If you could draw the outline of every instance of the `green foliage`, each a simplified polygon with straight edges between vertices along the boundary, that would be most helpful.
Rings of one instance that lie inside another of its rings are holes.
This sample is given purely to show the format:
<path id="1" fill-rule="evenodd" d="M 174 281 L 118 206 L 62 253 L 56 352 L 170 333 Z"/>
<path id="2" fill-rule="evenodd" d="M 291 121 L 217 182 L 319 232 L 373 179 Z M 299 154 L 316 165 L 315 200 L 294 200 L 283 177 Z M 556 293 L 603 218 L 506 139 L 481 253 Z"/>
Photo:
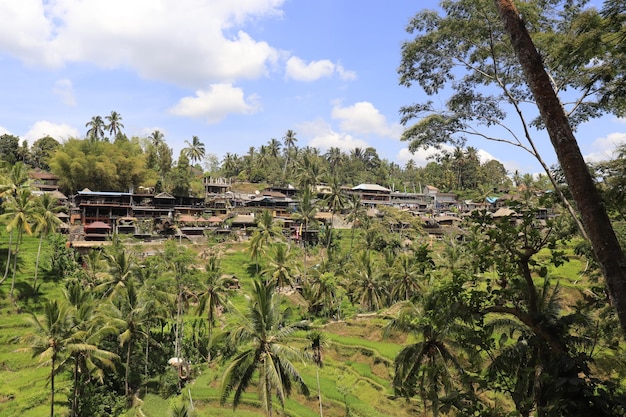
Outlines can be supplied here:
<path id="1" fill-rule="evenodd" d="M 155 181 L 155 176 L 147 168 L 145 155 L 142 151 L 138 140 L 110 142 L 69 139 L 55 152 L 49 162 L 52 172 L 60 177 L 60 186 L 65 193 L 73 193 L 84 188 L 100 191 L 116 191 L 125 190 Z"/>

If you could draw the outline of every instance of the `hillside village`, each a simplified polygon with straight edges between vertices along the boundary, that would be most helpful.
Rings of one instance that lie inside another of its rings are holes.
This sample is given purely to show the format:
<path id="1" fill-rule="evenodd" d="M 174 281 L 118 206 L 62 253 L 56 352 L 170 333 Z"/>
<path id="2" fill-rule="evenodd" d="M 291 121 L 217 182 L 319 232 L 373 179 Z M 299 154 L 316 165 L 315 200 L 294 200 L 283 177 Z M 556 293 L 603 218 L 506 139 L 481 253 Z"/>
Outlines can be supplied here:
<path id="1" fill-rule="evenodd" d="M 105 241 L 113 234 L 124 234 L 148 241 L 172 235 L 196 241 L 205 240 L 208 235 L 233 235 L 242 238 L 250 233 L 255 224 L 255 214 L 267 209 L 283 228 L 283 233 L 294 240 L 310 238 L 315 240 L 316 228 L 302 232 L 301 224 L 291 217 L 298 207 L 298 191 L 294 186 L 282 187 L 269 186 L 259 190 L 245 192 L 243 184 L 223 178 L 204 178 L 205 198 L 172 195 L 166 192 L 154 193 L 153 189 L 141 187 L 127 192 L 114 192 L 83 189 L 68 198 L 58 190 L 58 177 L 52 174 L 32 172 L 33 186 L 41 193 L 49 192 L 67 209 L 57 214 L 63 221 L 58 227 L 59 231 L 68 235 L 68 239 L 73 245 L 83 247 L 97 246 L 97 242 Z M 463 217 L 475 210 L 487 210 L 496 217 L 509 216 L 513 213 L 507 207 L 507 202 L 521 198 L 519 194 L 504 193 L 499 197 L 489 197 L 480 203 L 470 200 L 459 201 L 457 194 L 440 192 L 436 187 L 426 186 L 419 192 L 404 192 L 392 190 L 376 184 L 361 184 L 354 187 L 342 187 L 341 191 L 346 198 L 356 198 L 372 218 L 383 214 L 377 209 L 382 206 L 391 207 L 407 212 L 419 219 L 424 230 L 431 239 L 439 239 L 457 228 Z M 347 227 L 341 212 L 334 216 L 328 208 L 322 207 L 316 214 L 316 221 L 323 226 L 332 222 L 335 228 Z M 323 202 L 332 191 L 327 185 L 319 184 L 314 187 L 315 199 Z M 541 209 L 538 215 L 542 220 L 553 216 L 552 209 Z"/>

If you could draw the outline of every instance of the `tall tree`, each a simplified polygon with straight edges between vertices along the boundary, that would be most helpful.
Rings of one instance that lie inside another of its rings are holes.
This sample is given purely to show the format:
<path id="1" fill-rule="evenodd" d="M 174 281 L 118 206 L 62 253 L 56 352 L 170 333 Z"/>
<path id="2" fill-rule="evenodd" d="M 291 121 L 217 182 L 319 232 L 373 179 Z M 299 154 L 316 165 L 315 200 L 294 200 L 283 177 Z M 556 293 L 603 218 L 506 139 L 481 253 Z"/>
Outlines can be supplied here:
<path id="1" fill-rule="evenodd" d="M 212 256 L 207 263 L 203 274 L 204 280 L 201 291 L 198 295 L 199 303 L 198 301 L 197 312 L 199 315 L 206 312 L 208 325 L 208 336 L 207 361 L 211 362 L 211 345 L 214 325 L 220 310 L 225 308 L 229 303 L 227 295 L 230 290 L 230 281 L 227 277 L 223 276 L 218 257 Z"/>
<path id="2" fill-rule="evenodd" d="M 29 181 L 28 174 L 25 164 L 18 162 L 12 166 L 8 175 L 2 177 L 2 181 L 0 184 L 0 197 L 7 199 L 16 195 L 20 189 L 28 187 Z M 9 268 L 11 261 L 13 238 L 14 233 L 12 228 L 9 233 L 9 236 L 6 265 L 3 277 L 0 281 L 0 284 L 5 281 L 8 276 Z"/>
<path id="3" fill-rule="evenodd" d="M 17 230 L 17 238 L 15 244 L 15 250 L 13 256 L 13 267 L 10 294 L 11 300 L 15 301 L 14 296 L 15 281 L 18 265 L 19 250 L 22 242 L 24 231 L 29 235 L 33 234 L 31 223 L 34 210 L 34 203 L 31 192 L 29 188 L 23 188 L 18 190 L 16 195 L 12 196 L 9 200 L 5 208 L 5 212 L 4 216 L 9 219 L 8 223 L 6 227 L 10 234 L 13 230 Z"/>
<path id="4" fill-rule="evenodd" d="M 267 286 L 258 281 L 254 281 L 254 291 L 248 307 L 247 314 L 241 318 L 240 325 L 230 333 L 238 346 L 244 346 L 243 350 L 235 356 L 224 372 L 221 384 L 220 401 L 223 405 L 234 390 L 233 407 L 236 408 L 239 404 L 243 393 L 251 383 L 254 376 L 258 376 L 259 395 L 263 409 L 269 417 L 273 416 L 272 393 L 274 390 L 280 403 L 284 408 L 284 399 L 290 395 L 294 382 L 305 396 L 310 391 L 292 361 L 303 361 L 307 356 L 296 347 L 288 343 L 289 337 L 296 330 L 304 326 L 304 322 L 288 324 L 280 309 L 279 298 L 274 295 L 274 287 Z"/>
<path id="5" fill-rule="evenodd" d="M 538 52 L 513 2 L 509 0 L 494 0 L 501 18 L 523 70 L 558 158 L 574 200 L 580 213 L 595 254 L 603 272 L 612 303 L 615 307 L 623 330 L 626 336 L 626 259 L 613 230 L 611 223 L 577 143 L 570 124 L 571 115 L 566 114 L 553 86 L 553 81 L 546 72 L 542 58 Z"/>
<path id="6" fill-rule="evenodd" d="M 316 366 L 316 376 L 318 392 L 318 399 L 319 403 L 320 417 L 323 417 L 323 407 L 319 374 L 319 370 L 323 365 L 323 352 L 326 347 L 328 347 L 329 341 L 328 336 L 324 332 L 317 330 L 313 330 L 307 334 L 307 338 L 311 343 L 311 348 L 313 352 L 313 361 Z"/>
<path id="7" fill-rule="evenodd" d="M 108 123 L 104 127 L 105 130 L 107 130 L 113 139 L 117 138 L 118 134 L 121 134 L 121 129 L 125 127 L 121 122 L 122 118 L 119 113 L 115 111 L 111 111 L 110 115 L 104 117 Z"/>
<path id="8" fill-rule="evenodd" d="M 34 232 L 39 234 L 39 239 L 34 276 L 32 288 L 36 291 L 37 285 L 37 281 L 41 251 L 43 240 L 50 232 L 54 232 L 55 228 L 62 222 L 56 215 L 63 207 L 58 205 L 58 201 L 53 197 L 51 193 L 46 193 L 35 199 L 34 216 L 34 226 L 35 224 Z"/>
<path id="9" fill-rule="evenodd" d="M 49 301 L 44 306 L 42 319 L 33 314 L 29 317 L 29 321 L 34 327 L 34 331 L 23 336 L 21 340 L 29 346 L 33 353 L 33 356 L 37 356 L 39 361 L 50 365 L 50 371 L 48 377 L 50 380 L 50 417 L 54 417 L 55 391 L 55 378 L 64 364 L 74 339 L 74 326 L 72 318 L 72 308 L 66 303 L 59 303 L 56 301 Z"/>
<path id="10" fill-rule="evenodd" d="M 287 130 L 283 139 L 285 158 L 285 163 L 283 169 L 283 181 L 286 181 L 287 177 L 287 172 L 290 161 L 292 158 L 292 149 L 296 147 L 296 144 L 298 140 L 296 137 L 296 132 L 291 129 Z"/>
<path id="11" fill-rule="evenodd" d="M 89 128 L 86 133 L 87 138 L 93 141 L 98 141 L 104 138 L 105 129 L 105 125 L 104 121 L 101 116 L 93 116 L 90 121 L 84 125 Z"/>
<path id="12" fill-rule="evenodd" d="M 198 137 L 194 135 L 191 142 L 185 139 L 185 144 L 188 146 L 183 149 L 183 151 L 187 157 L 192 163 L 201 161 L 205 155 L 205 147 L 204 143 L 202 143 Z"/>

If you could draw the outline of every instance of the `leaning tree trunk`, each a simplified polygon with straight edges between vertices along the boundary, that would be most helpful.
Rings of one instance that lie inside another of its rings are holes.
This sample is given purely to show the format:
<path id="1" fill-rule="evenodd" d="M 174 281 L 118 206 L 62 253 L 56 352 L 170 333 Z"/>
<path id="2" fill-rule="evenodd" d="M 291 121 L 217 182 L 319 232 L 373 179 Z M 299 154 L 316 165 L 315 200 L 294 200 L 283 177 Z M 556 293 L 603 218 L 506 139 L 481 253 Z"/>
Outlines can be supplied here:
<path id="1" fill-rule="evenodd" d="M 6 265 L 4 274 L 2 279 L 0 279 L 0 284 L 1 284 L 5 281 L 8 276 L 9 268 L 11 261 L 12 242 L 13 238 L 13 231 L 12 229 L 9 235 L 8 250 Z"/>
<path id="2" fill-rule="evenodd" d="M 542 60 L 512 0 L 494 0 L 506 31 L 509 35 L 514 49 L 534 97 L 556 153 L 567 183 L 579 211 L 597 260 L 600 265 L 606 282 L 611 303 L 615 308 L 623 331 L 626 336 L 626 259 L 614 232 L 610 221 L 577 143 L 567 117 L 560 101 L 545 70 Z"/>

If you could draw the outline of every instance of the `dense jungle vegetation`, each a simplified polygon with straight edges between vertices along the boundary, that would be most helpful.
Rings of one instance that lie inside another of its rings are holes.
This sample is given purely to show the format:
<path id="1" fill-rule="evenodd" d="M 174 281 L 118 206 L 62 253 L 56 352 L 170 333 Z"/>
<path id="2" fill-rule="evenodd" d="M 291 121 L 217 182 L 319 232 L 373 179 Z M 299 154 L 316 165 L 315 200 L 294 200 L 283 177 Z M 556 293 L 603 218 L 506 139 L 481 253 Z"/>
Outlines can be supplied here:
<path id="1" fill-rule="evenodd" d="M 405 123 L 418 119 L 403 135 L 412 149 L 452 142 L 454 151 L 443 151 L 426 167 L 401 166 L 379 158 L 374 148 L 326 151 L 297 146 L 297 134 L 291 130 L 242 156 L 228 153 L 220 162 L 196 136 L 190 139 L 174 163 L 173 151 L 158 130 L 146 138 L 126 137 L 118 112 L 86 122 L 86 136 L 61 142 L 47 136 L 30 145 L 11 135 L 1 135 L 0 302 L 0 415 L 140 416 L 225 415 L 235 415 L 346 416 L 451 415 L 460 416 L 626 416 L 624 335 L 593 248 L 584 236 L 561 168 L 547 168 L 544 176 L 507 172 L 498 161 L 481 162 L 474 147 L 465 147 L 464 138 L 472 134 L 509 143 L 543 161 L 529 133 L 545 123 L 522 105 L 533 100 L 503 32 L 493 1 L 442 1 L 442 13 L 421 11 L 408 27 L 415 38 L 402 46 L 401 84 L 418 84 L 430 96 L 449 84 L 453 91 L 443 110 L 426 101 L 402 108 Z M 265 184 L 295 184 L 300 191 L 294 219 L 306 228 L 318 228 L 320 241 L 302 246 L 287 238 L 269 212 L 259 212 L 254 229 L 246 240 L 209 237 L 201 245 L 175 239 L 149 244 L 116 235 L 104 246 L 79 256 L 56 231 L 58 204 L 49 194 L 36 196 L 27 177 L 32 168 L 58 174 L 63 192 L 71 194 L 83 188 L 104 191 L 145 187 L 178 195 L 203 195 L 203 176 L 234 178 L 255 189 Z M 557 91 L 580 92 L 578 99 L 563 104 L 572 127 L 603 114 L 624 115 L 624 3 L 606 0 L 601 11 L 586 8 L 586 1 L 518 2 Z M 389 206 L 370 216 L 358 199 L 347 200 L 340 188 L 365 182 L 411 191 L 428 184 L 476 201 L 508 192 L 517 194 L 509 215 L 495 218 L 486 210 L 476 210 L 441 241 L 429 239 L 419 218 Z M 626 148 L 621 147 L 612 160 L 589 167 L 617 235 L 623 243 Z M 315 213 L 329 210 L 343 227 L 317 227 Z M 313 198 L 312 185 L 327 183 L 333 191 L 325 200 Z M 502 125 L 512 138 L 491 137 L 480 128 Z M 512 127 L 503 106 L 512 106 L 522 126 Z M 558 216 L 538 219 L 539 208 L 551 208 Z M 484 86 L 495 86 L 501 91 L 492 95 Z"/>

